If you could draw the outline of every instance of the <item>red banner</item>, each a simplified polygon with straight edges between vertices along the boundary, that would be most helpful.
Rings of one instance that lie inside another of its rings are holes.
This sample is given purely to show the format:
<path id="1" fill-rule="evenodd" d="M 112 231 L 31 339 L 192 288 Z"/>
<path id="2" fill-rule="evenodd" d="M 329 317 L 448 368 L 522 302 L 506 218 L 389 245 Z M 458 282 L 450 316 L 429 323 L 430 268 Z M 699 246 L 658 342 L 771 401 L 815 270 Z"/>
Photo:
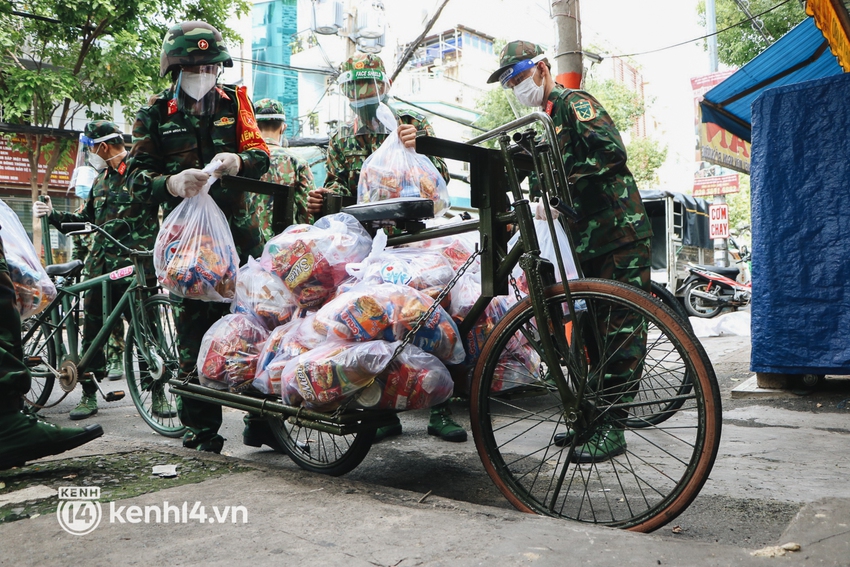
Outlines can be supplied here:
<path id="1" fill-rule="evenodd" d="M 26 153 L 13 149 L 12 143 L 19 144 L 26 143 L 23 136 L 15 135 L 11 141 L 4 136 L 0 136 L 0 183 L 30 186 L 31 176 L 30 165 Z M 49 186 L 63 188 L 68 188 L 74 165 L 62 167 L 57 167 L 53 170 Z M 38 162 L 38 184 L 43 183 L 46 170 L 46 161 L 43 153 Z M 42 144 L 49 144 L 55 140 L 44 136 Z M 76 151 L 76 142 L 75 141 L 70 149 L 72 157 Z"/>

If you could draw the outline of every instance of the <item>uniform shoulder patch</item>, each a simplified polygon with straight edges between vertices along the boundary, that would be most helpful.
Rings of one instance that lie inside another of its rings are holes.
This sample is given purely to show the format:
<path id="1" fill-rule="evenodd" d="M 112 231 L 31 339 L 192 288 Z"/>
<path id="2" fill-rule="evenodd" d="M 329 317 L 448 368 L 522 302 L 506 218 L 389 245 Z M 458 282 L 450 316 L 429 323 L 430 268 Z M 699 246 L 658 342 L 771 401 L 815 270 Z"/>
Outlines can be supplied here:
<path id="1" fill-rule="evenodd" d="M 582 99 L 572 102 L 571 105 L 575 113 L 578 120 L 583 122 L 591 120 L 596 117 L 596 112 L 593 106 L 589 100 L 582 98 Z"/>

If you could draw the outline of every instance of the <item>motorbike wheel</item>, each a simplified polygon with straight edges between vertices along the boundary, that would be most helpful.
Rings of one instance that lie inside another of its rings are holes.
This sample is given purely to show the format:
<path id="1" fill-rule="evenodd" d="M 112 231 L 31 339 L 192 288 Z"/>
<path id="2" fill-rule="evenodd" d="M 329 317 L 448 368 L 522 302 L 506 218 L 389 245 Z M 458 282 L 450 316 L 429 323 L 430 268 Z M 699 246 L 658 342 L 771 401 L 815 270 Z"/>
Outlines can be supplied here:
<path id="1" fill-rule="evenodd" d="M 685 290 L 684 296 L 685 300 L 685 308 L 691 315 L 702 318 L 712 318 L 719 314 L 723 308 L 722 304 L 716 305 L 708 304 L 702 299 L 693 294 L 694 291 L 709 293 L 707 283 L 702 281 L 696 281 L 689 284 Z"/>

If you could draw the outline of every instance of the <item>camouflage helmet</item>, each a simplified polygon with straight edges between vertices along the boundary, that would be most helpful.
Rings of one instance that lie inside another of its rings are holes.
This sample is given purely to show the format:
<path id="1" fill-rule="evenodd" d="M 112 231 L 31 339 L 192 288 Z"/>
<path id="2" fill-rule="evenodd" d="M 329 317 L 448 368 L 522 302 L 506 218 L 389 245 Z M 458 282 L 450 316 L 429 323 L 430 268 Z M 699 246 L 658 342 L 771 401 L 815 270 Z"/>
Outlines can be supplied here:
<path id="1" fill-rule="evenodd" d="M 116 145 L 124 143 L 122 130 L 113 122 L 105 120 L 96 120 L 90 122 L 85 125 L 83 133 L 86 143 L 104 143 Z"/>
<path id="2" fill-rule="evenodd" d="M 515 75 L 530 67 L 530 65 L 524 66 L 525 68 L 521 70 L 513 69 L 516 64 L 523 61 L 530 60 L 534 62 L 544 59 L 544 49 L 539 45 L 529 42 L 520 40 L 511 42 L 505 45 L 500 54 L 499 68 L 491 74 L 486 83 L 491 83 L 499 81 L 504 85 L 506 81 Z"/>
<path id="3" fill-rule="evenodd" d="M 344 94 L 350 99 L 360 99 L 383 95 L 377 91 L 382 85 L 387 85 L 389 81 L 381 58 L 376 54 L 357 52 L 343 63 L 340 69 L 341 73 L 338 80 Z"/>
<path id="4" fill-rule="evenodd" d="M 268 98 L 264 98 L 254 103 L 254 108 L 255 118 L 257 122 L 268 121 L 286 121 L 285 109 L 280 101 Z"/>
<path id="5" fill-rule="evenodd" d="M 182 66 L 190 66 L 222 63 L 227 67 L 232 67 L 233 63 L 219 31 L 211 25 L 201 21 L 189 21 L 177 24 L 171 27 L 165 35 L 162 47 L 160 66 L 160 75 L 164 76 L 173 69 Z"/>

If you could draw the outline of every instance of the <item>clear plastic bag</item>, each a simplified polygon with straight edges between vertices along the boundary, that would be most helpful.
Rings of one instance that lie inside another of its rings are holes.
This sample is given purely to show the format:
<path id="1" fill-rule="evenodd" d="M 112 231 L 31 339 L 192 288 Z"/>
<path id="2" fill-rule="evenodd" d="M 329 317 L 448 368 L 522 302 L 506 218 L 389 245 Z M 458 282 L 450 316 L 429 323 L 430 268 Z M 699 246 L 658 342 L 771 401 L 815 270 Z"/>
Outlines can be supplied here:
<path id="1" fill-rule="evenodd" d="M 264 270 L 279 276 L 300 307 L 310 308 L 319 306 L 332 296 L 337 286 L 347 278 L 346 263 L 361 262 L 370 252 L 372 240 L 368 233 L 353 216 L 343 213 L 322 217 L 313 225 L 292 225 L 266 243 L 260 262 Z"/>
<path id="2" fill-rule="evenodd" d="M 433 299 L 423 293 L 407 286 L 391 284 L 371 285 L 365 282 L 335 298 L 323 306 L 316 314 L 315 327 L 318 332 L 334 339 L 346 341 L 402 340 L 415 323 L 433 305 Z M 429 319 L 414 336 L 412 343 L 435 356 L 447 364 L 459 364 L 464 360 L 465 354 L 456 325 L 442 306 L 438 306 Z"/>
<path id="3" fill-rule="evenodd" d="M 253 384 L 256 389 L 267 394 L 280 394 L 281 390 L 280 381 L 282 372 L 287 363 L 301 354 L 319 346 L 326 341 L 326 337 L 315 332 L 313 325 L 315 318 L 315 312 L 311 312 L 302 317 L 297 317 L 285 325 L 277 328 L 270 334 L 259 354 L 257 366 L 257 375 Z"/>
<path id="4" fill-rule="evenodd" d="M 367 203 L 402 197 L 423 197 L 434 201 L 434 217 L 444 215 L 450 206 L 450 199 L 445 181 L 433 163 L 425 156 L 417 153 L 411 148 L 406 148 L 394 130 L 387 138 L 363 163 L 358 184 L 357 203 Z"/>
<path id="5" fill-rule="evenodd" d="M 561 277 L 557 261 L 557 255 L 555 251 L 554 240 L 551 234 L 547 220 L 537 218 L 533 220 L 539 244 L 542 258 L 549 260 L 554 266 L 556 281 L 561 282 Z M 558 219 L 554 219 L 554 226 L 558 244 L 568 280 L 576 279 L 578 274 L 570 247 L 568 238 Z M 521 292 L 527 294 L 527 284 L 521 268 L 517 265 L 513 270 L 512 275 L 516 278 Z M 520 236 L 518 231 L 508 242 L 508 250 L 512 249 L 519 240 Z"/>
<path id="6" fill-rule="evenodd" d="M 269 333 L 252 317 L 242 314 L 229 314 L 214 323 L 205 334 L 202 340 L 197 363 L 199 379 L 202 385 L 217 389 L 229 389 L 233 391 L 242 391 L 248 388 L 255 377 L 257 364 L 261 348 Z"/>
<path id="7" fill-rule="evenodd" d="M 289 292 L 281 279 L 275 275 L 263 270 L 259 262 L 250 256 L 247 263 L 239 269 L 236 280 L 235 296 L 231 308 L 231 312 L 247 314 L 254 317 L 265 326 L 267 330 L 272 330 L 290 321 L 298 307 L 293 296 Z"/>
<path id="8" fill-rule="evenodd" d="M 385 371 L 380 374 L 373 383 L 356 394 L 355 403 L 361 407 L 372 409 L 413 410 L 431 407 L 449 399 L 453 392 L 454 384 L 448 369 L 435 357 L 412 345 L 408 345 L 388 367 Z M 399 343 L 394 343 L 390 345 L 394 352 Z"/>
<path id="9" fill-rule="evenodd" d="M 3 243 L 3 248 L 16 296 L 16 306 L 22 319 L 36 315 L 45 309 L 56 296 L 57 292 L 54 284 L 47 274 L 39 259 L 35 249 L 16 213 L 4 202 L 0 200 L 0 237 Z"/>
<path id="10" fill-rule="evenodd" d="M 158 281 L 169 291 L 181 297 L 210 302 L 231 302 L 235 294 L 236 280 L 239 260 L 233 238 L 226 217 L 209 194 L 206 185 L 198 195 L 183 200 L 164 221 L 157 237 L 154 250 L 154 267 Z"/>
<path id="11" fill-rule="evenodd" d="M 393 354 L 393 349 L 389 342 L 381 341 L 371 341 L 363 343 L 349 343 L 329 342 L 309 351 L 288 362 L 281 374 L 281 396 L 284 403 L 295 406 L 302 405 L 312 409 L 331 410 L 335 408 L 344 400 L 372 383 L 377 375 L 385 369 Z"/>

